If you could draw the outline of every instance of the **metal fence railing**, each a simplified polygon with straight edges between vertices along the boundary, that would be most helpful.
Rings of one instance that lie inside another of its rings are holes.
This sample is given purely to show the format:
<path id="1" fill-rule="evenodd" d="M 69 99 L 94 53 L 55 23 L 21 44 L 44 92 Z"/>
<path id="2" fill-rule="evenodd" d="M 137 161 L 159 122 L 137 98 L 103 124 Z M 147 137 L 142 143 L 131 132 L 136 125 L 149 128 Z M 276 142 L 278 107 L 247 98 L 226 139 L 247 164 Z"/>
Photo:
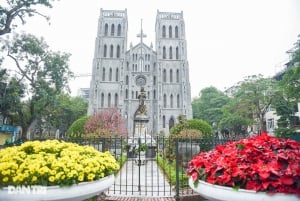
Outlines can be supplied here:
<path id="1" fill-rule="evenodd" d="M 174 138 L 174 139 L 162 137 L 139 136 L 134 138 L 130 137 L 92 138 L 68 138 L 63 140 L 76 143 L 83 145 L 89 145 L 100 151 L 110 151 L 120 164 L 121 168 L 116 175 L 115 183 L 108 191 L 109 195 L 124 196 L 136 196 L 169 197 L 175 197 L 177 201 L 182 196 L 188 194 L 194 194 L 188 184 L 188 178 L 186 174 L 187 163 L 197 154 L 202 151 L 207 151 L 212 149 L 219 144 L 225 144 L 226 142 L 236 140 L 236 138 L 225 138 L 221 139 L 217 138 L 204 139 L 186 138 Z"/>

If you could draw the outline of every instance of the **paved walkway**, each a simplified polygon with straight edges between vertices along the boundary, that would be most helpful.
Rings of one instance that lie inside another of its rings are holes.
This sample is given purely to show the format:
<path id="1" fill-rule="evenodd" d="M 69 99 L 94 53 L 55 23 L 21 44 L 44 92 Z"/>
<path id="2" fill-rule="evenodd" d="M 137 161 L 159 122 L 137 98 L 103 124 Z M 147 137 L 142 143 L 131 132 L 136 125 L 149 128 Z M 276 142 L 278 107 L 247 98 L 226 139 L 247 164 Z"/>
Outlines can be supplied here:
<path id="1" fill-rule="evenodd" d="M 107 195 L 110 196 L 122 196 L 145 197 L 149 196 L 154 197 L 174 197 L 175 193 L 172 191 L 172 187 L 170 186 L 161 170 L 159 168 L 155 160 L 148 160 L 144 165 L 138 166 L 136 161 L 132 160 L 128 160 L 123 166 L 121 170 L 117 176 L 116 175 L 115 184 L 108 190 Z"/>

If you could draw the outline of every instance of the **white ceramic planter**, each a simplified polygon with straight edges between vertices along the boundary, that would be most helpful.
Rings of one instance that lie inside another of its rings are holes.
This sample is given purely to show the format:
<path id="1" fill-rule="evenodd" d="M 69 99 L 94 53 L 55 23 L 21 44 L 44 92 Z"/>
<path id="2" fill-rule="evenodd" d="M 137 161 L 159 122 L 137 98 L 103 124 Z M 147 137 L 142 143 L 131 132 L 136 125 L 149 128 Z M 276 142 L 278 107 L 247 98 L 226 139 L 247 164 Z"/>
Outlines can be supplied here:
<path id="1" fill-rule="evenodd" d="M 96 195 L 108 189 L 113 184 L 115 179 L 114 175 L 110 175 L 99 180 L 90 182 L 84 182 L 74 185 L 67 187 L 52 186 L 46 187 L 32 187 L 30 192 L 28 188 L 21 188 L 23 187 L 15 188 L 11 188 L 5 187 L 7 188 L 0 189 L 0 200 L 11 201 L 57 201 L 57 200 L 64 201 L 81 201 L 87 199 Z"/>
<path id="2" fill-rule="evenodd" d="M 200 180 L 197 187 L 194 186 L 194 183 L 191 177 L 189 179 L 189 186 L 203 197 L 211 201 L 300 201 L 300 197 L 295 195 L 289 194 L 284 194 L 278 193 L 271 195 L 264 192 L 257 192 L 250 190 L 246 190 L 242 189 L 238 190 L 235 190 L 229 187 L 225 187 L 217 185 L 213 185 L 209 183 Z"/>

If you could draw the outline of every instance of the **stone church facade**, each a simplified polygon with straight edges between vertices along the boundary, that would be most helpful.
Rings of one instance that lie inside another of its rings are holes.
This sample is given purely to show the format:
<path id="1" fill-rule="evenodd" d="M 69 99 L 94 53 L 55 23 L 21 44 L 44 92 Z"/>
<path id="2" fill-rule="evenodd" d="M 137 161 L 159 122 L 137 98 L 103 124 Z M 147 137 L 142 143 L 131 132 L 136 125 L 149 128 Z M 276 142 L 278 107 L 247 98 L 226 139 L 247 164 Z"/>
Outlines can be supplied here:
<path id="1" fill-rule="evenodd" d="M 128 21 L 127 14 L 127 10 L 105 10 L 101 9 L 96 38 L 92 73 L 92 77 L 90 85 L 90 94 L 88 111 L 88 115 L 92 115 L 97 112 L 108 108 L 117 107 L 127 123 L 128 135 L 134 134 L 134 124 L 135 114 L 139 105 L 139 95 L 142 88 L 146 94 L 145 103 L 149 120 L 147 127 L 148 132 L 152 135 L 163 133 L 168 136 L 170 128 L 178 122 L 178 116 L 183 115 L 188 119 L 192 118 L 191 94 L 189 78 L 189 68 L 187 58 L 187 47 L 185 35 L 185 25 L 183 17 L 183 12 L 179 13 L 171 12 L 163 12 L 157 11 L 155 27 L 156 36 L 154 49 L 152 44 L 148 46 L 142 42 L 145 36 L 141 27 L 140 39 L 140 43 L 134 46 L 132 44 L 127 48 Z"/>

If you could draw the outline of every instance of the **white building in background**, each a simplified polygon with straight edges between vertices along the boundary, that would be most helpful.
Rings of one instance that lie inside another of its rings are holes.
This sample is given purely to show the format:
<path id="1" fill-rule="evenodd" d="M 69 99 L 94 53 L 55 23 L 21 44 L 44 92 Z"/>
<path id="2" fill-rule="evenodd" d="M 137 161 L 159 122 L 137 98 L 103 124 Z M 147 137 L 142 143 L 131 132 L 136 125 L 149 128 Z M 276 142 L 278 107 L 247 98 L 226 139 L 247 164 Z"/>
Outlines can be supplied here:
<path id="1" fill-rule="evenodd" d="M 89 98 L 90 88 L 79 88 L 77 92 L 77 96 L 79 96 L 87 100 L 89 100 Z"/>
<path id="2" fill-rule="evenodd" d="M 185 115 L 188 120 L 192 117 L 191 92 L 189 78 L 189 67 L 187 59 L 187 44 L 185 36 L 185 25 L 183 16 L 183 12 L 178 13 L 172 12 L 163 12 L 157 11 L 155 27 L 156 36 L 154 49 L 152 43 L 149 46 L 142 42 L 145 36 L 141 26 L 141 31 L 138 35 L 140 42 L 135 45 L 130 44 L 129 49 L 127 47 L 127 38 L 128 27 L 127 10 L 105 10 L 101 9 L 100 16 L 98 23 L 97 36 L 95 42 L 95 49 L 93 62 L 92 77 L 90 85 L 90 94 L 88 112 L 88 116 L 97 112 L 108 108 L 117 107 L 121 113 L 126 119 L 129 134 L 133 132 L 133 121 L 135 113 L 139 104 L 138 96 L 142 87 L 144 88 L 146 95 L 147 114 L 150 118 L 147 129 L 150 133 L 155 135 L 162 131 L 167 135 L 169 134 L 169 129 L 178 122 L 178 115 Z"/>

